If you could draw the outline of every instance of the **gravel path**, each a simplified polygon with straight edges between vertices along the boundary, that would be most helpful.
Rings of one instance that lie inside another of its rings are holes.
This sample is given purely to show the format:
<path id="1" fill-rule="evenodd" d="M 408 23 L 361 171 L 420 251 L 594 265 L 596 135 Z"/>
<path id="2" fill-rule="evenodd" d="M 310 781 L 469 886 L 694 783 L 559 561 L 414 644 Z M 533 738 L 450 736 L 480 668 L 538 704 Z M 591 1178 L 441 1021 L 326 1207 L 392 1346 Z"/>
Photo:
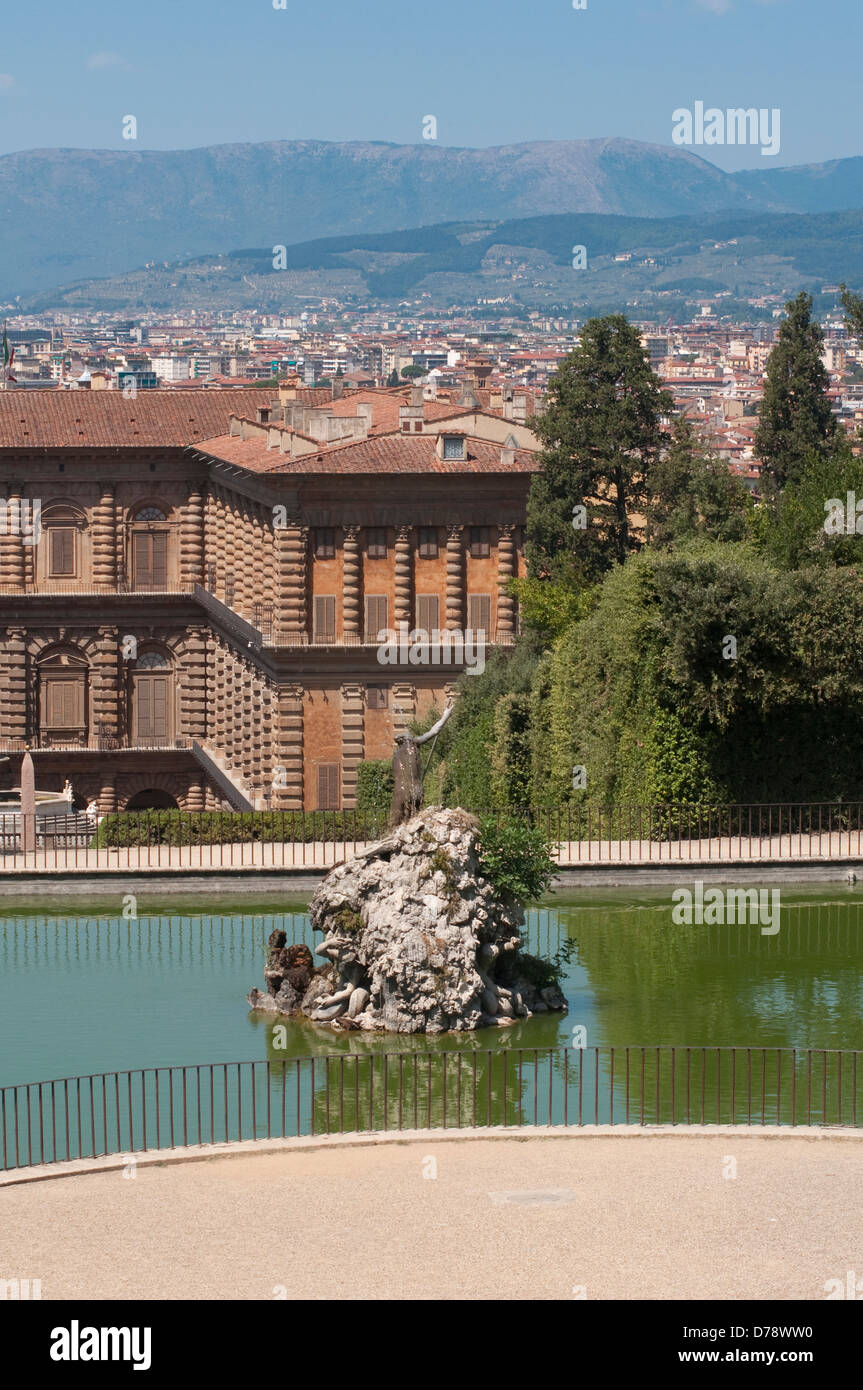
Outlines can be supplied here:
<path id="1" fill-rule="evenodd" d="M 578 1287 L 588 1299 L 825 1299 L 825 1281 L 863 1270 L 863 1143 L 833 1139 L 677 1136 L 643 1138 L 618 1136 L 435 1141 L 258 1154 L 139 1169 L 133 1180 L 116 1171 L 28 1184 L 0 1191 L 0 1278 L 41 1278 L 45 1299 L 271 1299 L 275 1297 L 327 1299 L 574 1299 Z"/>

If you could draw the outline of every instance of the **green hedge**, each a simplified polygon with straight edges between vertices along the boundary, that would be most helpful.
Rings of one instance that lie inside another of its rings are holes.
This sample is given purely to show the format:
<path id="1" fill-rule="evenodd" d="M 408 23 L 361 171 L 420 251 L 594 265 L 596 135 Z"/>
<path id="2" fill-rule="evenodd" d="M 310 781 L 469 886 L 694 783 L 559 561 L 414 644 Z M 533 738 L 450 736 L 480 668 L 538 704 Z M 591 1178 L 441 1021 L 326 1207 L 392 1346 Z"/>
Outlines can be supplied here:
<path id="1" fill-rule="evenodd" d="M 394 779 L 391 760 L 366 760 L 359 763 L 357 769 L 357 811 L 362 812 L 378 812 L 387 817 L 390 812 L 394 788 Z"/>
<path id="2" fill-rule="evenodd" d="M 336 811 L 294 812 L 290 811 L 185 813 L 175 810 L 154 810 L 110 814 L 103 819 L 91 844 L 95 848 L 159 845 L 171 846 L 237 843 L 324 842 L 378 838 L 386 830 L 386 817 L 374 812 Z"/>

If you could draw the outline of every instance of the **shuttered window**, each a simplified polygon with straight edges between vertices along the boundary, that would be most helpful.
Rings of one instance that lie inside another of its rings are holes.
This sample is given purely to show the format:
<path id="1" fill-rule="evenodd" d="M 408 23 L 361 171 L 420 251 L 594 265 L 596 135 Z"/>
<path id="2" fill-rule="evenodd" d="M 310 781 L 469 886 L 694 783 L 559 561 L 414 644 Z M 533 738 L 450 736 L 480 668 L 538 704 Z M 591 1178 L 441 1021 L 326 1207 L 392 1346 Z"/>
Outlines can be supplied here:
<path id="1" fill-rule="evenodd" d="M 315 532 L 315 559 L 331 559 L 335 557 L 335 533 L 333 528 L 317 528 Z"/>
<path id="2" fill-rule="evenodd" d="M 336 638 L 336 596 L 320 596 L 315 598 L 314 603 L 313 631 L 315 640 L 323 642 L 334 642 Z"/>
<path id="3" fill-rule="evenodd" d="M 167 548 L 168 536 L 166 532 L 138 532 L 133 534 L 133 581 L 136 589 L 165 589 L 167 585 Z"/>
<path id="4" fill-rule="evenodd" d="M 380 686 L 371 686 L 367 688 L 367 705 L 369 709 L 386 709 L 388 706 L 388 688 Z"/>
<path id="5" fill-rule="evenodd" d="M 170 720 L 169 716 L 171 680 L 170 676 L 140 675 L 135 678 L 135 695 L 136 711 L 135 732 L 138 740 L 142 741 L 151 740 L 159 743 L 167 740 L 170 734 Z"/>
<path id="6" fill-rule="evenodd" d="M 491 629 L 491 595 L 473 594 L 468 596 L 468 628 L 476 633 L 482 632 L 489 636 Z"/>
<path id="7" fill-rule="evenodd" d="M 318 765 L 318 809 L 325 810 L 338 810 L 340 805 L 339 786 L 339 764 Z"/>
<path id="8" fill-rule="evenodd" d="M 469 534 L 469 547 L 470 555 L 474 558 L 487 558 L 490 553 L 489 528 L 485 527 L 471 527 Z"/>
<path id="9" fill-rule="evenodd" d="M 418 537 L 418 551 L 420 558 L 437 558 L 439 549 L 437 528 L 431 527 L 420 527 Z"/>
<path id="10" fill-rule="evenodd" d="M 65 679 L 47 678 L 45 685 L 45 726 L 50 729 L 77 729 L 83 725 L 84 681 L 83 676 Z"/>
<path id="11" fill-rule="evenodd" d="M 440 601 L 437 595 L 422 595 L 417 595 L 417 626 L 419 630 L 430 633 L 440 628 Z"/>
<path id="12" fill-rule="evenodd" d="M 366 640 L 372 642 L 378 641 L 379 633 L 387 630 L 388 608 L 388 601 L 386 596 L 367 596 L 365 601 L 366 609 Z"/>
<path id="13" fill-rule="evenodd" d="M 74 528 L 53 526 L 49 529 L 50 543 L 50 577 L 74 577 L 76 573 L 76 532 Z"/>
<path id="14" fill-rule="evenodd" d="M 387 534 L 385 528 L 370 528 L 367 534 L 367 556 L 372 559 L 385 559 L 387 555 Z"/>

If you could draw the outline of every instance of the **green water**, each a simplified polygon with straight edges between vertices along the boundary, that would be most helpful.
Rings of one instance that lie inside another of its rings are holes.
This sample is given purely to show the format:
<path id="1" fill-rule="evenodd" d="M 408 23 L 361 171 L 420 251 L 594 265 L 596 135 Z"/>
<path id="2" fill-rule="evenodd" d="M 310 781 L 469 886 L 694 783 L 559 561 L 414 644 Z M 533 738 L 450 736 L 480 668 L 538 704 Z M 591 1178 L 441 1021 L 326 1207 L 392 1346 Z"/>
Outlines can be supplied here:
<path id="1" fill-rule="evenodd" d="M 0 1086 L 102 1072 L 172 1065 L 391 1051 L 439 1052 L 552 1047 L 570 1042 L 574 1026 L 584 1027 L 588 1047 L 667 1044 L 816 1048 L 863 1048 L 863 975 L 863 891 L 841 887 L 783 890 L 781 928 L 775 936 L 764 936 L 757 926 L 675 926 L 667 894 L 619 890 L 557 898 L 528 914 L 529 948 L 548 956 L 569 936 L 575 944 L 564 982 L 570 1012 L 536 1017 L 512 1027 L 438 1038 L 341 1034 L 303 1022 L 281 1021 L 286 1032 L 275 1038 L 273 1017 L 250 1014 L 244 997 L 252 985 L 261 986 L 266 939 L 275 926 L 286 930 L 289 940 L 315 944 L 302 903 L 266 904 L 139 900 L 137 921 L 109 915 L 103 903 L 65 915 L 37 904 L 17 905 L 0 917 Z"/>

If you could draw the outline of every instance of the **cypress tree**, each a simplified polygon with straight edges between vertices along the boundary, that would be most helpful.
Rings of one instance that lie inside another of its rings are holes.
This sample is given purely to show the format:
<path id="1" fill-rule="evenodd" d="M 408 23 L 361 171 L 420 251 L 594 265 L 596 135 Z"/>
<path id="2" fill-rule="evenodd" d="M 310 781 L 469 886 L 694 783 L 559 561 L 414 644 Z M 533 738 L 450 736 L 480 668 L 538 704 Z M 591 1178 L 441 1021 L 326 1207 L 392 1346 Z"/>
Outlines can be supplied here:
<path id="1" fill-rule="evenodd" d="M 820 325 L 811 318 L 813 301 L 810 295 L 803 292 L 786 305 L 786 317 L 781 324 L 778 339 L 768 359 L 767 376 L 754 448 L 761 460 L 766 492 L 774 495 L 788 483 L 799 481 L 813 455 L 822 456 L 829 452 L 836 437 L 837 427 L 827 396 L 829 376 L 821 360 L 823 333 Z"/>

